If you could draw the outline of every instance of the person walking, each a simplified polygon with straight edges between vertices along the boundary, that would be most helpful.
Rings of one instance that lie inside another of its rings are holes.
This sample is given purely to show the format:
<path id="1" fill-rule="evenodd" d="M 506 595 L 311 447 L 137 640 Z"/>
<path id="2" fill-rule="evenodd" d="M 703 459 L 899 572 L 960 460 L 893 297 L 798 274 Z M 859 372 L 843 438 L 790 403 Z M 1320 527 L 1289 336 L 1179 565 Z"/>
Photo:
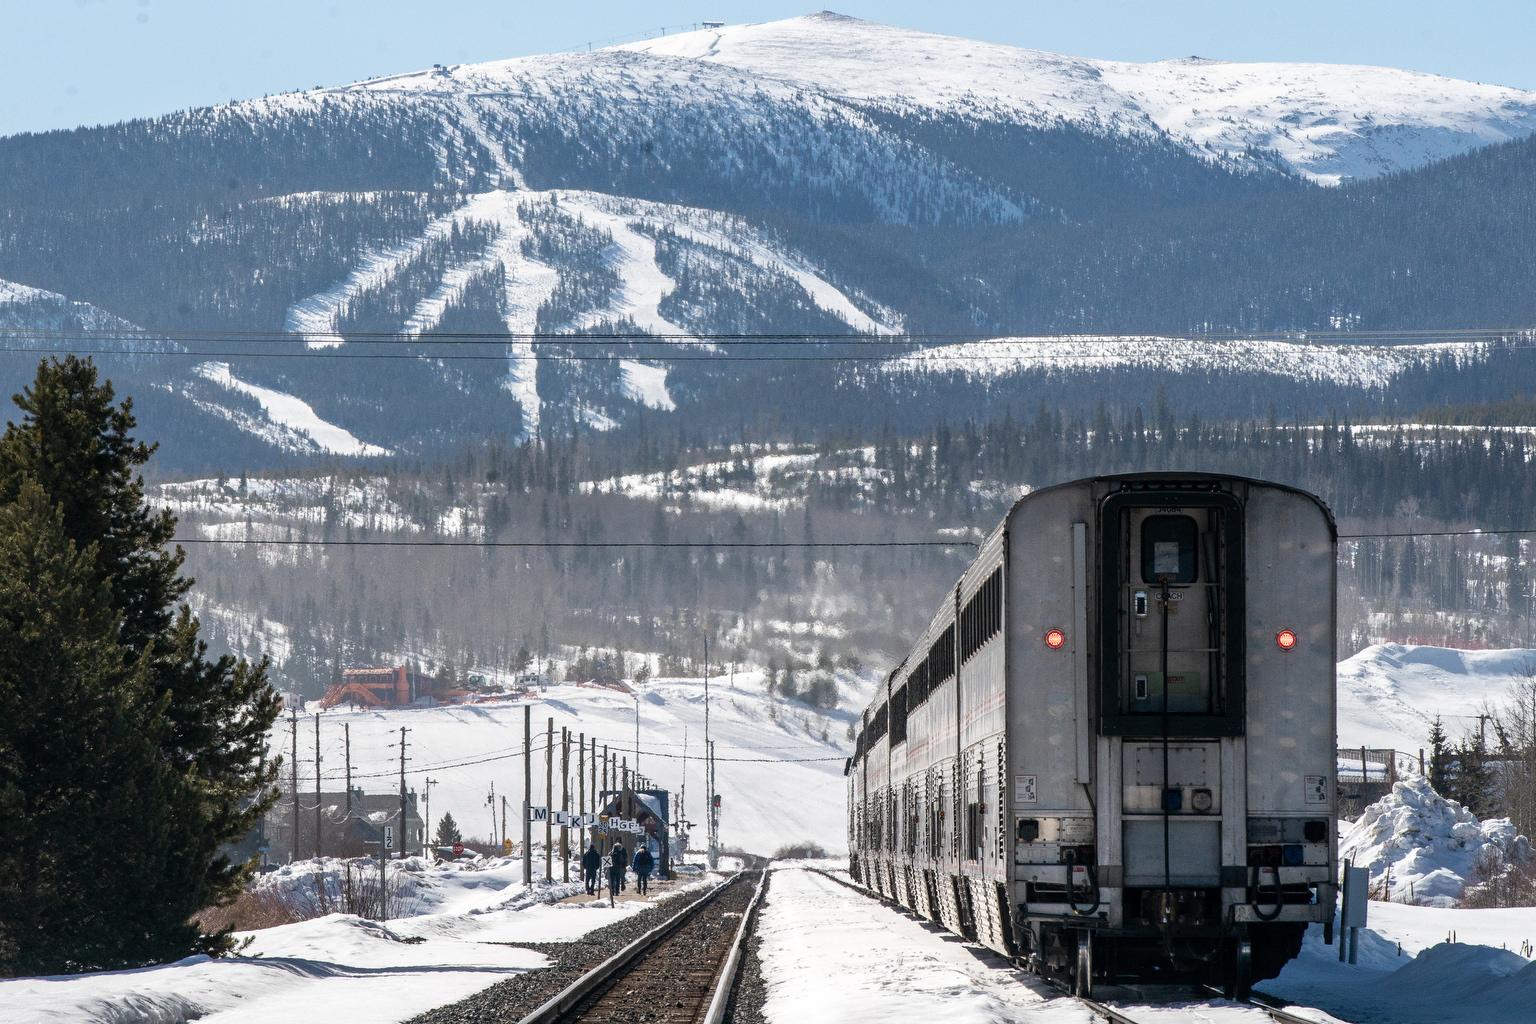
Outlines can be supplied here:
<path id="1" fill-rule="evenodd" d="M 633 865 L 637 878 L 637 892 L 644 896 L 648 891 L 650 877 L 655 862 L 648 845 L 642 845 L 635 854 L 633 860 Z"/>
<path id="2" fill-rule="evenodd" d="M 619 879 L 621 892 L 627 890 L 627 870 L 631 865 L 631 857 L 627 849 L 621 845 L 615 845 L 615 856 L 619 862 Z"/>
<path id="3" fill-rule="evenodd" d="M 603 858 L 598 850 L 594 841 L 582 855 L 581 862 L 587 895 L 593 895 L 597 892 L 599 871 L 601 867 Z"/>
<path id="4" fill-rule="evenodd" d="M 628 854 L 624 847 L 616 841 L 610 853 L 608 871 L 608 890 L 611 905 L 615 902 L 617 894 L 623 882 L 624 874 L 628 861 Z"/>

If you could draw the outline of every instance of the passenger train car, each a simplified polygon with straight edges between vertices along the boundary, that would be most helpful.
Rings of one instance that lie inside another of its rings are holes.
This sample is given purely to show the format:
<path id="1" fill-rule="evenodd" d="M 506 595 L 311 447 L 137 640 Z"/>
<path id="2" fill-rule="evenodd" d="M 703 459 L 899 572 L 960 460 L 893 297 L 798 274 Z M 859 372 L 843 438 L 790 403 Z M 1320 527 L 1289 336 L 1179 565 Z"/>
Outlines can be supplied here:
<path id="1" fill-rule="evenodd" d="M 1323 922 L 1330 942 L 1335 895 L 1335 524 L 1321 500 L 1293 488 L 1236 477 L 1199 474 L 1141 474 L 1095 478 L 1042 489 L 1018 501 L 934 611 L 929 625 L 862 714 L 848 771 L 851 868 L 861 882 L 913 911 L 1088 993 L 1097 978 L 1219 983 L 1240 994 L 1297 955 L 1307 923 Z"/>

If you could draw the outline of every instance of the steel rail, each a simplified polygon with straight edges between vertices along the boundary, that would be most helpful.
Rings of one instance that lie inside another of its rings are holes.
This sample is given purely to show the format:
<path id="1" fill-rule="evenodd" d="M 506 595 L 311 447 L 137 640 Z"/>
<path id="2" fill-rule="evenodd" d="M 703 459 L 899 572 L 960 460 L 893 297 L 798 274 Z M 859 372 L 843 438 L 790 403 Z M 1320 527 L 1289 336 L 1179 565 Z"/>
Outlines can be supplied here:
<path id="1" fill-rule="evenodd" d="M 653 928 L 583 975 L 521 1019 L 517 1024 L 555 1024 L 595 990 L 640 959 L 742 878 L 739 872 L 716 886 L 707 894 L 661 924 Z"/>
<path id="2" fill-rule="evenodd" d="M 722 967 L 708 1008 L 700 1024 L 722 1024 L 731 1000 L 746 941 L 751 929 L 753 918 L 766 889 L 769 871 L 765 868 L 762 872 L 752 899 L 745 910 L 730 951 Z"/>

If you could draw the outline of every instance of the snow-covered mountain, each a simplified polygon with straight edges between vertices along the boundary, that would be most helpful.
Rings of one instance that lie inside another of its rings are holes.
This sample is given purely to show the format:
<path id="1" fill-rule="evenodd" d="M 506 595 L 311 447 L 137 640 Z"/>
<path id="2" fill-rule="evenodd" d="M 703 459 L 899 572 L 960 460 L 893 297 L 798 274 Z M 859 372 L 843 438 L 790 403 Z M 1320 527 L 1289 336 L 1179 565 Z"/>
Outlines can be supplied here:
<path id="1" fill-rule="evenodd" d="M 437 455 L 476 440 L 612 429 L 666 416 L 717 440 L 751 423 L 844 429 L 886 421 L 895 405 L 921 429 L 957 410 L 1031 411 L 1041 399 L 1077 406 L 1203 385 L 1211 417 L 1280 411 L 1310 418 L 1354 402 L 1430 405 L 1488 360 L 1483 346 L 1437 347 L 1306 348 L 1261 339 L 1325 331 L 1527 321 L 1536 316 L 1536 267 L 1514 258 L 1536 226 L 1536 143 L 1468 150 L 1536 133 L 1536 95 L 1389 69 L 1179 60 L 1140 64 L 1069 57 L 900 29 L 828 14 L 680 34 L 629 46 L 433 68 L 110 126 L 0 139 L 0 327 L 9 328 L 0 389 L 20 386 L 39 352 L 82 348 L 102 357 L 173 465 L 213 470 L 330 456 Z M 1536 386 L 1536 356 L 1502 359 L 1497 377 L 1511 393 Z M 1188 345 L 1181 333 L 1241 340 Z"/>
<path id="2" fill-rule="evenodd" d="M 1289 62 L 1242 63 L 1193 57 L 1138 63 L 1083 58 L 909 30 L 824 12 L 784 21 L 699 30 L 628 45 L 625 49 L 689 62 L 725 65 L 855 103 L 891 104 L 1043 125 L 1060 120 L 1100 130 L 1167 134 L 1195 152 L 1240 160 L 1255 150 L 1274 152 L 1288 168 L 1326 185 L 1410 168 L 1475 147 L 1536 133 L 1536 93 L 1390 68 Z"/>

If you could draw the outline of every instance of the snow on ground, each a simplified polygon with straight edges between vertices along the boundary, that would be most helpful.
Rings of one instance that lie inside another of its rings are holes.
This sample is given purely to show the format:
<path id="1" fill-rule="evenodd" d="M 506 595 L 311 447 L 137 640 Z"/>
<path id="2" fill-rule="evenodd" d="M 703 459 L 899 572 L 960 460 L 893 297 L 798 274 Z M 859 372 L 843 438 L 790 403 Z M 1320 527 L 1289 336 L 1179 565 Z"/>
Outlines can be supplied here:
<path id="1" fill-rule="evenodd" d="M 239 935 L 251 941 L 237 956 L 220 959 L 200 957 L 140 970 L 0 981 L 0 1022 L 25 1021 L 29 1024 L 146 1021 L 167 1024 L 193 1020 L 215 1024 L 269 1024 L 274 1021 L 365 1021 L 387 1024 L 462 998 L 508 976 L 547 965 L 544 955 L 506 944 L 571 940 L 715 879 L 703 875 L 652 900 L 623 902 L 616 906 L 553 902 L 580 890 L 580 883 L 522 885 L 520 858 L 488 858 L 437 865 L 417 858 L 390 864 L 392 884 L 404 887 L 403 915 L 382 924 L 343 912 Z M 326 859 L 295 862 L 259 879 L 261 888 L 311 894 L 322 886 L 336 899 L 345 861 Z M 360 870 L 374 870 L 366 859 L 354 863 Z"/>
<path id="2" fill-rule="evenodd" d="M 825 12 L 776 22 L 674 34 L 623 47 L 690 63 L 723 65 L 854 100 L 1043 123 L 1059 119 L 1091 129 L 1146 133 L 1161 130 L 1195 152 L 1241 159 L 1249 149 L 1271 150 L 1297 172 L 1326 184 L 1408 168 L 1479 146 L 1536 132 L 1536 93 L 1389 68 L 1308 63 L 1240 63 L 1195 57 L 1139 63 L 1081 58 L 894 27 Z"/>
<path id="3" fill-rule="evenodd" d="M 1021 1022 L 1032 1024 L 1089 1024 L 1094 1018 L 1082 1005 L 1058 995 L 1011 969 L 999 958 L 984 959 L 950 935 L 901 916 L 869 898 L 805 869 L 785 867 L 774 871 L 770 892 L 760 911 L 757 928 L 766 994 L 764 1015 L 769 1024 L 802 1024 L 809 1021 L 836 1021 L 840 1024 L 888 1024 L 892 1021 L 927 1020 L 955 1024 Z"/>
<path id="4" fill-rule="evenodd" d="M 667 369 L 631 360 L 620 360 L 620 366 L 623 377 L 625 393 L 631 398 L 651 408 L 666 411 L 675 410 L 676 406 L 667 388 Z"/>
<path id="5" fill-rule="evenodd" d="M 879 365 L 885 373 L 959 373 L 979 380 L 1021 371 L 1141 368 L 1177 372 L 1231 372 L 1266 373 L 1304 382 L 1332 383 L 1363 389 L 1386 387 L 1401 373 L 1435 357 L 1452 354 L 1465 363 L 1482 359 L 1487 347 L 1483 342 L 1438 343 L 1396 346 L 1243 339 L 1203 340 L 1157 336 L 1110 336 L 1086 335 L 1065 337 L 999 337 L 930 347 L 886 360 Z"/>
<path id="6" fill-rule="evenodd" d="M 392 454 L 389 449 L 363 442 L 346 430 L 321 418 L 308 403 L 292 395 L 243 381 L 233 375 L 227 362 L 206 362 L 199 365 L 196 372 L 204 378 L 227 389 L 256 399 L 277 432 L 289 442 L 282 446 L 316 449 L 325 453 L 355 456 L 382 456 Z M 296 439 L 309 442 L 295 444 Z"/>
<path id="7" fill-rule="evenodd" d="M 1433 717 L 1441 714 L 1449 737 L 1456 742 L 1476 723 L 1470 720 L 1488 703 L 1498 706 L 1510 697 L 1510 687 L 1536 672 L 1536 650 L 1521 649 L 1474 651 L 1389 643 L 1371 646 L 1340 663 L 1338 670 L 1339 744 L 1345 747 L 1380 747 L 1412 752 L 1427 746 L 1427 737 Z"/>
<path id="8" fill-rule="evenodd" d="M 420 790 L 426 774 L 439 781 L 431 792 L 430 809 L 434 823 L 450 811 L 465 836 L 484 837 L 492 832 L 491 812 L 485 803 L 491 787 L 509 799 L 508 831 L 516 838 L 523 779 L 521 752 L 524 706 L 532 707 L 534 804 L 544 804 L 545 780 L 544 744 L 549 718 L 554 718 L 555 772 L 558 776 L 560 728 L 572 730 L 571 774 L 574 802 L 577 734 L 584 733 L 633 766 L 637 702 L 631 694 L 599 687 L 561 685 L 540 692 L 529 702 L 511 700 L 415 709 L 349 711 L 343 706 L 320 713 L 322 756 L 325 766 L 344 765 L 343 725 L 349 725 L 355 783 L 367 789 L 395 789 L 399 727 L 410 727 L 408 788 Z M 710 729 L 716 748 L 722 843 L 766 855 L 789 843 L 810 840 L 836 852 L 847 848 L 843 767 L 851 709 L 820 713 L 800 704 L 767 697 L 760 672 L 739 672 L 734 690 L 724 677 L 711 681 Z M 687 817 L 701 819 L 705 789 L 703 771 L 704 701 L 702 679 L 665 679 L 637 686 L 641 734 L 640 771 L 679 799 L 686 781 Z M 862 706 L 865 684 L 840 674 L 846 707 Z M 342 789 L 341 777 L 327 768 L 326 787 Z M 274 752 L 287 741 L 285 733 L 273 736 Z M 307 730 L 301 737 L 301 757 L 309 740 Z M 559 801 L 559 778 L 552 785 Z"/>
<path id="9" fill-rule="evenodd" d="M 1530 841 L 1519 834 L 1508 817 L 1480 821 L 1460 804 L 1437 795 L 1424 778 L 1412 777 L 1396 783 L 1391 793 L 1366 808 L 1340 841 L 1339 857 L 1370 870 L 1373 890 L 1390 879 L 1390 899 L 1444 906 L 1454 906 L 1481 855 L 1495 851 L 1505 863 L 1526 863 L 1533 857 Z M 1536 909 L 1530 913 L 1536 922 Z"/>
<path id="10" fill-rule="evenodd" d="M 1536 1001 L 1536 965 L 1516 951 L 1524 941 L 1536 941 L 1536 909 L 1502 910 L 1456 910 L 1372 902 L 1368 914 L 1369 927 L 1361 931 L 1357 965 L 1340 964 L 1337 946 L 1323 945 L 1320 926 L 1311 927 L 1300 955 L 1275 979 L 1258 984 L 1258 990 L 1302 1005 L 1322 1007 L 1342 1019 L 1363 1024 L 1529 1024 Z M 1457 943 L 1445 941 L 1454 932 Z"/>

